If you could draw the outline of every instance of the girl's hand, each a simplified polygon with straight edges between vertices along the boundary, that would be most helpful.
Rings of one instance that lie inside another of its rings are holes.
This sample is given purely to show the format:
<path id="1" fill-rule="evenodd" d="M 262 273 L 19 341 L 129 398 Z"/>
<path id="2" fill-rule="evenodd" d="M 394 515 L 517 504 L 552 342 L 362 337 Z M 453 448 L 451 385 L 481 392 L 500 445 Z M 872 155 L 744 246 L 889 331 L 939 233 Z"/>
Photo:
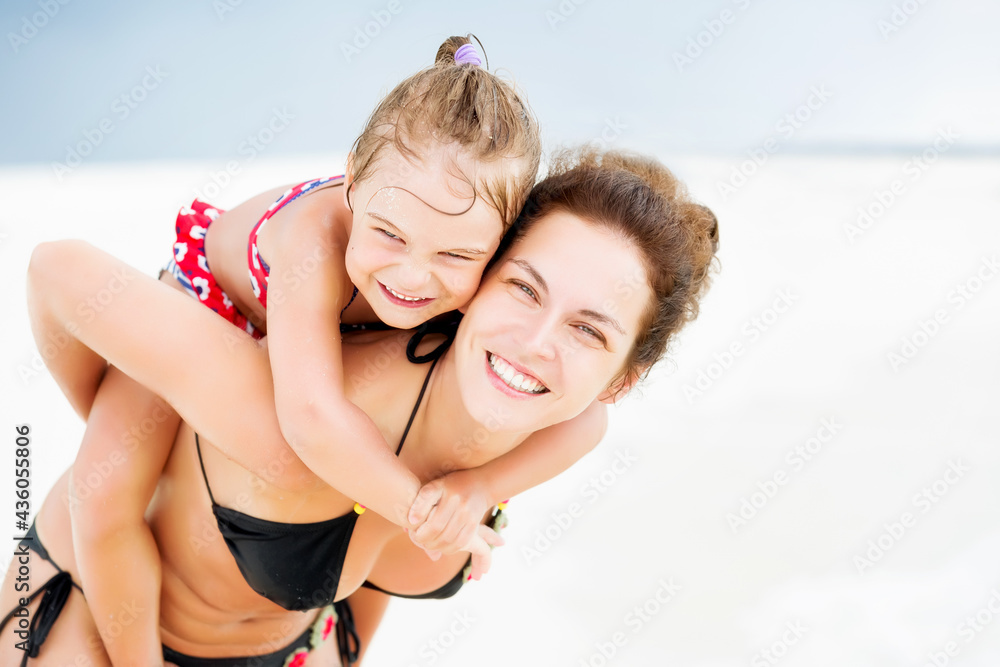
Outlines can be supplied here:
<path id="1" fill-rule="evenodd" d="M 491 530 L 487 529 L 490 535 L 485 538 L 480 530 L 483 518 L 492 506 L 488 491 L 475 472 L 470 469 L 451 473 L 426 484 L 419 491 L 408 513 L 410 525 L 409 534 L 412 541 L 425 550 L 432 559 L 436 560 L 442 554 L 450 554 L 460 551 L 472 551 L 469 547 L 481 537 L 488 545 L 501 546 L 504 540 Z M 484 573 L 488 568 L 488 563 L 480 572 Z"/>

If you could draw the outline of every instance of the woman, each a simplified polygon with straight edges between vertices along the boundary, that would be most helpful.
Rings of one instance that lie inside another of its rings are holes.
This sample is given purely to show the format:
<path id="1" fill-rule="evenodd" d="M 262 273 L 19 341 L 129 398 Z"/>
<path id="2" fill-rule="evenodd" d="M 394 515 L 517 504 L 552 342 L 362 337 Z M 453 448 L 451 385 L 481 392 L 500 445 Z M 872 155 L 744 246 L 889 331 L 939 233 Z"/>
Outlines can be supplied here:
<path id="1" fill-rule="evenodd" d="M 193 656 L 239 665 L 230 656 L 265 655 L 276 664 L 289 662 L 317 619 L 314 610 L 346 597 L 365 581 L 392 593 L 425 594 L 446 588 L 462 575 L 465 553 L 428 561 L 399 529 L 373 513 L 354 515 L 351 500 L 317 480 L 289 451 L 277 427 L 266 347 L 247 337 L 233 346 L 231 326 L 194 303 L 172 322 L 134 321 L 131 307 L 154 300 L 179 308 L 184 297 L 130 271 L 126 265 L 80 242 L 62 242 L 37 249 L 28 275 L 33 296 L 45 291 L 32 316 L 69 331 L 79 340 L 61 353 L 101 356 L 166 399 L 185 420 L 162 470 L 137 447 L 128 465 L 137 466 L 136 487 L 155 484 L 156 494 L 146 515 L 162 557 L 162 596 L 158 603 L 160 634 L 178 665 Z M 516 229 L 486 277 L 447 351 L 429 365 L 410 364 L 406 348 L 422 353 L 404 332 L 363 333 L 345 341 L 345 388 L 351 400 L 372 417 L 401 460 L 423 482 L 508 455 L 533 431 L 571 419 L 598 440 L 606 417 L 594 400 L 611 401 L 624 392 L 662 355 L 670 336 L 695 315 L 717 242 L 717 227 L 710 211 L 689 201 L 672 175 L 654 161 L 614 154 L 583 153 L 555 163 L 551 176 L 536 187 Z M 81 595 L 72 591 L 39 656 L 44 664 L 70 664 L 81 655 L 99 665 L 105 660 L 97 634 L 113 642 L 111 626 L 126 619 L 92 620 Z M 64 476 L 36 518 L 37 536 L 51 560 L 33 559 L 32 575 L 38 582 L 75 569 L 67 510 L 57 502 L 70 483 Z M 254 530 L 310 533 L 316 541 L 292 566 L 245 541 L 248 521 Z M 77 304 L 105 288 L 114 277 L 124 285 L 90 322 L 78 318 Z M 6 665 L 19 658 L 9 626 L 0 640 L 0 655 Z M 0 601 L 9 610 L 19 601 L 11 586 L 18 570 L 15 558 Z M 328 553 L 331 538 L 342 551 L 337 558 L 308 563 L 309 556 Z M 131 623 L 147 622 L 154 614 L 130 609 Z M 184 339 L 185 331 L 211 332 L 197 342 Z M 177 371 L 193 361 L 198 373 Z M 316 651 L 332 651 L 329 640 Z"/>

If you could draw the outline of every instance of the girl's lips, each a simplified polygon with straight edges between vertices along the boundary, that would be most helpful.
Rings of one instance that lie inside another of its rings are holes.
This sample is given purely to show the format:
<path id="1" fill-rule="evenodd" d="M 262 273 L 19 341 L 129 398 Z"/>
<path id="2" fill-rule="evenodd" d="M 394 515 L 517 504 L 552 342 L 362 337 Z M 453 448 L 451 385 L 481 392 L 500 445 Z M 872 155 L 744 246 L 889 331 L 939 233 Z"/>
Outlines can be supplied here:
<path id="1" fill-rule="evenodd" d="M 383 295 L 392 303 L 403 307 L 414 308 L 419 308 L 425 306 L 433 301 L 433 298 L 421 298 L 414 300 L 403 299 L 393 293 L 390 289 L 380 282 L 377 281 Z"/>
<path id="2" fill-rule="evenodd" d="M 505 394 L 513 398 L 522 399 L 527 399 L 549 393 L 549 389 L 545 386 L 531 374 L 523 374 L 535 379 L 541 387 L 541 391 L 527 391 L 516 389 L 508 384 L 497 374 L 496 370 L 490 362 L 490 357 L 496 355 L 488 351 L 484 355 L 485 370 L 489 380 L 496 388 Z M 512 368 L 519 370 L 523 368 L 518 367 L 499 356 L 500 360 Z"/>

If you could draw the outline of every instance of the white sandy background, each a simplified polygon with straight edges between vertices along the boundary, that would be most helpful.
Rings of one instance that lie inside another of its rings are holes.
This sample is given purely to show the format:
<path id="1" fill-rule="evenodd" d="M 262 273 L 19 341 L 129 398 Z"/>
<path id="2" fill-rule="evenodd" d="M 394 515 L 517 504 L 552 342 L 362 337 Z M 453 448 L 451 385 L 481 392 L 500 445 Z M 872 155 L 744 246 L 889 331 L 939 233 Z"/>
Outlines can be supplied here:
<path id="1" fill-rule="evenodd" d="M 14 537 L 14 424 L 31 424 L 33 508 L 74 456 L 83 428 L 42 366 L 30 336 L 24 303 L 24 274 L 31 247 L 47 239 L 82 237 L 153 275 L 168 257 L 175 212 L 198 192 L 225 208 L 273 186 L 341 172 L 347 149 L 380 93 L 427 62 L 444 36 L 473 30 L 484 40 L 493 67 L 509 68 L 538 114 L 547 147 L 584 142 L 656 152 L 720 218 L 722 268 L 695 321 L 641 389 L 614 409 L 606 441 L 561 478 L 511 501 L 507 546 L 495 552 L 494 570 L 449 601 L 394 601 L 366 660 L 366 667 L 494 666 L 893 667 L 996 667 L 1000 662 L 1000 221 L 1000 51 L 995 35 L 1000 6 L 990 1 L 847 0 L 837 3 L 740 0 L 660 3 L 608 0 L 487 3 L 375 0 L 350 3 L 183 0 L 166 4 L 13 0 L 0 8 L 0 78 L 8 95 L 0 111 L 0 301 L 4 355 L 0 370 L 0 510 L 10 509 L 0 534 Z M 88 154 L 66 174 L 73 152 Z"/>
<path id="2" fill-rule="evenodd" d="M 511 501 L 508 545 L 498 551 L 492 573 L 448 602 L 395 600 L 368 657 L 370 665 L 599 665 L 606 664 L 918 666 L 935 654 L 955 665 L 994 666 L 1000 653 L 1000 455 L 998 451 L 1000 280 L 990 263 L 1000 259 L 1000 162 L 941 157 L 851 244 L 845 229 L 877 193 L 902 177 L 908 156 L 873 158 L 775 157 L 725 203 L 713 192 L 738 161 L 677 155 L 667 160 L 721 219 L 721 270 L 696 322 L 685 331 L 670 361 L 656 370 L 644 387 L 614 410 L 609 434 L 597 450 L 557 480 Z M 72 458 L 83 428 L 45 371 L 38 372 L 23 305 L 23 275 L 30 247 L 46 239 L 81 236 L 153 273 L 166 255 L 173 214 L 207 168 L 200 164 L 135 164 L 88 168 L 57 188 L 47 170 L 9 169 L 2 172 L 5 335 L 8 353 L 3 401 L 8 423 L 31 423 L 33 436 L 33 495 L 38 500 Z M 338 170 L 342 158 L 261 162 L 216 199 L 226 207 L 269 185 Z M 936 314 L 941 322 L 932 337 L 918 333 Z M 9 455 L 0 460 L 0 479 L 12 475 Z M 902 339 L 916 340 L 916 352 L 904 357 Z M 893 369 L 890 352 L 906 360 Z M 735 342 L 742 353 L 725 357 Z"/>

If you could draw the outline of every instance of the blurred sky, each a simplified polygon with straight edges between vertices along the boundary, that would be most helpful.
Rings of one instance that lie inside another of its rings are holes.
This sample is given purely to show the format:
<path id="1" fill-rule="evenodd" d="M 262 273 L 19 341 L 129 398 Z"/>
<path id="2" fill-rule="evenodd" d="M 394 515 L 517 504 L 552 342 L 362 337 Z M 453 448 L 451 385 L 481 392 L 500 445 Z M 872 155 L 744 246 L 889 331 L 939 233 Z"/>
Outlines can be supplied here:
<path id="1" fill-rule="evenodd" d="M 905 151 L 928 146 L 939 128 L 950 127 L 960 136 L 953 153 L 1000 153 L 1000 40 L 996 40 L 1000 3 L 983 0 L 846 0 L 824 3 L 783 0 L 734 0 L 647 2 L 598 0 L 454 2 L 364 0 L 348 3 L 311 1 L 203 0 L 139 3 L 116 0 L 7 0 L 0 5 L 0 76 L 6 95 L 0 110 L 0 164 L 66 162 L 75 145 L 93 143 L 85 162 L 179 159 L 224 160 L 250 154 L 245 140 L 267 128 L 276 110 L 292 118 L 265 148 L 269 157 L 346 153 L 379 97 L 404 77 L 431 63 L 437 46 L 446 35 L 475 32 L 485 45 L 492 69 L 507 69 L 524 91 L 542 123 L 546 147 L 610 137 L 620 146 L 657 153 L 682 152 L 745 154 L 774 136 L 783 151 Z M 801 122 L 780 130 L 778 123 L 798 110 Z M 812 109 L 800 108 L 816 90 Z"/>

